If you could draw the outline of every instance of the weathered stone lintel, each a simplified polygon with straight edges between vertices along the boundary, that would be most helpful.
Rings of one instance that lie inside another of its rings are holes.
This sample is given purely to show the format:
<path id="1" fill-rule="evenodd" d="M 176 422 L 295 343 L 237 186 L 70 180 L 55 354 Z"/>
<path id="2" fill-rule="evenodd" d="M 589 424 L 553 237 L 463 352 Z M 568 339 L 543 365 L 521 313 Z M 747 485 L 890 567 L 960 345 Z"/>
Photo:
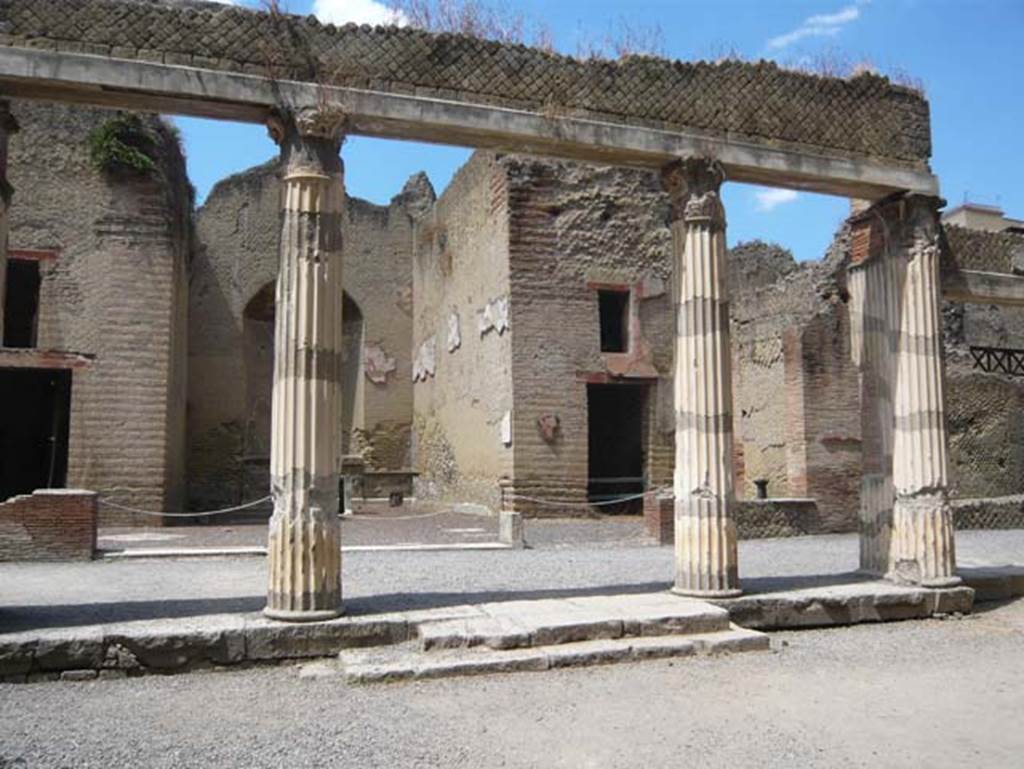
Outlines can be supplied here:
<path id="1" fill-rule="evenodd" d="M 942 291 L 944 300 L 1016 307 L 1024 307 L 1024 276 L 968 270 L 945 272 L 942 277 Z"/>

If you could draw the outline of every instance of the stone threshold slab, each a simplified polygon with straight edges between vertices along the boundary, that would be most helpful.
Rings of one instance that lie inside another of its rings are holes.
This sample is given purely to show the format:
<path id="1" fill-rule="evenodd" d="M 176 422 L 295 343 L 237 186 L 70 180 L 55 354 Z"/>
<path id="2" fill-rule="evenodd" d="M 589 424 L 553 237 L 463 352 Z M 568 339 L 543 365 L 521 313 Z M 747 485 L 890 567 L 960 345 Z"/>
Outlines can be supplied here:
<path id="1" fill-rule="evenodd" d="M 975 602 L 1005 601 L 1024 596 L 1024 565 L 1006 565 L 976 564 L 967 562 L 960 565 L 957 572 L 963 579 L 965 584 L 975 590 Z"/>
<path id="2" fill-rule="evenodd" d="M 303 667 L 298 675 L 304 678 L 342 677 L 349 684 L 360 684 L 473 675 L 544 670 L 656 659 L 764 650 L 770 647 L 769 637 L 763 633 L 731 625 L 725 629 L 707 633 L 590 640 L 517 649 L 497 650 L 481 647 L 425 651 L 407 645 L 384 650 L 347 650 L 340 654 L 337 663 L 320 663 Z"/>
<path id="3" fill-rule="evenodd" d="M 262 546 L 240 546 L 236 547 L 192 548 L 147 548 L 107 549 L 97 551 L 97 558 L 101 560 L 117 560 L 151 558 L 185 558 L 208 557 L 266 556 L 268 550 Z M 511 550 L 516 548 L 511 545 L 499 542 L 481 542 L 477 543 L 417 544 L 341 546 L 341 553 L 364 552 L 402 552 Z"/>
<path id="4" fill-rule="evenodd" d="M 933 589 L 900 585 L 880 580 L 863 580 L 836 584 L 823 584 L 793 589 L 750 592 L 735 598 L 709 600 L 714 604 L 727 610 L 732 621 L 745 627 L 764 630 L 809 628 L 928 618 L 940 615 L 971 613 L 976 593 L 966 585 L 949 588 Z"/>
<path id="5" fill-rule="evenodd" d="M 478 605 L 482 615 L 424 622 L 416 627 L 423 651 L 481 646 L 497 650 L 629 637 L 711 632 L 729 629 L 728 611 L 703 601 L 678 596 L 667 592 L 611 596 L 589 596 L 489 603 Z"/>

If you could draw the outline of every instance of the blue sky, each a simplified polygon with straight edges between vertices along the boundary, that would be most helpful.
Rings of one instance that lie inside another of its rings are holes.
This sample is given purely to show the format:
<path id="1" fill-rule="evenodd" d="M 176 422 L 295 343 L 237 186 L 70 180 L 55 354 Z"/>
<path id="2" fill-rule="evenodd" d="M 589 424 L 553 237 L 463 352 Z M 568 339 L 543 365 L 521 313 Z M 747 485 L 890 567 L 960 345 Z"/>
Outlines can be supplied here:
<path id="1" fill-rule="evenodd" d="M 546 23 L 559 50 L 574 54 L 581 40 L 599 40 L 622 19 L 633 25 L 659 25 L 666 55 L 682 59 L 714 59 L 731 50 L 751 59 L 767 58 L 786 63 L 838 58 L 853 62 L 868 61 L 884 73 L 904 72 L 923 84 L 932 109 L 933 169 L 939 176 L 943 195 L 953 206 L 966 200 L 1002 206 L 1008 215 L 1024 219 L 1024 102 L 1021 98 L 1021 77 L 1024 72 L 1024 3 L 1019 0 L 729 0 L 511 0 L 504 5 Z M 758 237 L 786 245 L 802 260 L 820 258 L 849 206 L 844 199 L 727 183 L 724 194 L 728 215 L 730 244 Z M 425 170 L 440 193 L 469 153 L 466 149 L 352 137 L 343 148 L 348 194 L 385 204 L 414 172 Z M 271 158 L 277 150 L 261 127 L 178 117 L 185 139 L 189 170 L 201 201 L 217 180 Z M 290 13 L 316 13 L 326 21 L 379 22 L 386 10 L 374 0 L 284 0 Z M 231 0 L 241 5 L 256 5 L 258 0 Z"/>

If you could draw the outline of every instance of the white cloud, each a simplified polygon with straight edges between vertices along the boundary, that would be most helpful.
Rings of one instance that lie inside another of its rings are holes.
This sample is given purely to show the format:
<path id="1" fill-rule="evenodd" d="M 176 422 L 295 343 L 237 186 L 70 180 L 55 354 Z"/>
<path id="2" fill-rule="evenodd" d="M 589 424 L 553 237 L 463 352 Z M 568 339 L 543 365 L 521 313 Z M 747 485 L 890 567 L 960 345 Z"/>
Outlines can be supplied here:
<path id="1" fill-rule="evenodd" d="M 771 49 L 781 49 L 808 37 L 833 37 L 839 34 L 845 26 L 860 18 L 860 6 L 867 4 L 864 0 L 859 0 L 853 4 L 845 7 L 834 13 L 828 14 L 818 14 L 807 17 L 797 28 L 787 33 L 771 38 L 766 45 Z"/>
<path id="2" fill-rule="evenodd" d="M 384 3 L 377 0 L 315 0 L 312 11 L 322 22 L 339 25 L 349 23 L 376 25 L 404 25 L 406 21 L 405 16 L 399 11 L 392 10 Z"/>
<path id="3" fill-rule="evenodd" d="M 798 197 L 798 193 L 792 190 L 779 188 L 768 188 L 754 192 L 755 206 L 755 210 L 759 212 L 769 212 L 781 205 L 795 201 Z"/>

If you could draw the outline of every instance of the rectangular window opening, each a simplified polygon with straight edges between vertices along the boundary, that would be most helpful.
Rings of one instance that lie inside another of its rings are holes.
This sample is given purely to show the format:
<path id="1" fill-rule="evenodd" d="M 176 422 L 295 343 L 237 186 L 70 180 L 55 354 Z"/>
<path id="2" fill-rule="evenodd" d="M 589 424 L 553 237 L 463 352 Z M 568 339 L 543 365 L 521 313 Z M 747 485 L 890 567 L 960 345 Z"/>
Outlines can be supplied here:
<path id="1" fill-rule="evenodd" d="M 630 292 L 626 290 L 598 290 L 600 329 L 600 352 L 620 353 L 628 351 L 628 337 Z"/>
<path id="2" fill-rule="evenodd" d="M 40 273 L 38 260 L 8 259 L 6 281 L 6 301 L 4 307 L 4 321 L 3 346 L 11 348 L 31 348 L 37 345 L 37 324 L 40 288 Z"/>

